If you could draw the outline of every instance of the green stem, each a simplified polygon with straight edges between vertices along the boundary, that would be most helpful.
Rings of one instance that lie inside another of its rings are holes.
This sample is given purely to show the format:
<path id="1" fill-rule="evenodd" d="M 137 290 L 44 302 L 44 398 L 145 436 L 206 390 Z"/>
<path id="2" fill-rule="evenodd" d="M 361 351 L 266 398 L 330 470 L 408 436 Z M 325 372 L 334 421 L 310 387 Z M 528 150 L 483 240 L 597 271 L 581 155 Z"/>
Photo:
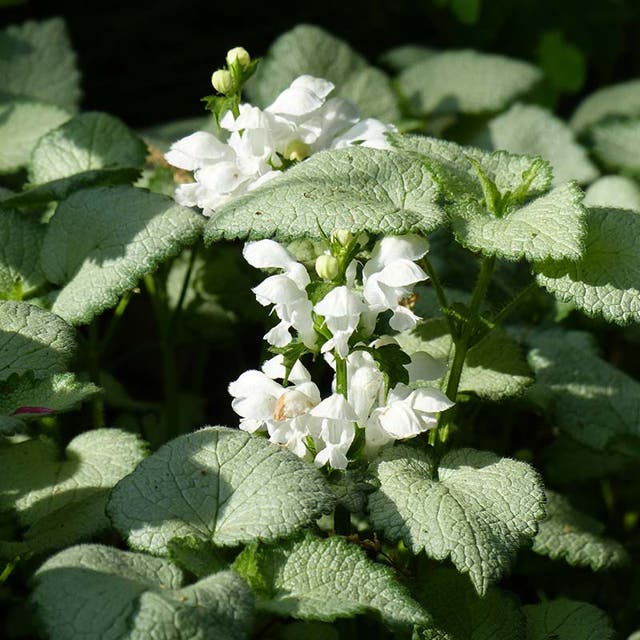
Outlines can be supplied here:
<path id="1" fill-rule="evenodd" d="M 89 373 L 92 381 L 99 386 L 100 382 L 100 345 L 98 327 L 98 317 L 89 326 L 89 346 L 88 344 Z M 96 429 L 105 427 L 104 408 L 104 400 L 101 394 L 95 394 L 92 400 L 93 425 Z"/>
<path id="2" fill-rule="evenodd" d="M 346 359 L 341 358 L 335 351 L 336 373 L 336 391 L 340 394 L 347 398 L 347 364 Z"/>
<path id="3" fill-rule="evenodd" d="M 129 291 L 124 294 L 120 300 L 112 316 L 100 346 L 100 352 L 101 354 L 105 352 L 118 326 L 131 299 L 133 291 Z"/>
<path id="4" fill-rule="evenodd" d="M 425 255 L 422 259 L 420 263 L 424 270 L 428 275 L 441 308 L 443 311 L 449 307 L 449 303 L 445 291 L 433 266 Z M 444 316 L 448 326 L 451 335 L 454 336 L 455 327 L 450 317 L 444 312 Z"/>
<path id="5" fill-rule="evenodd" d="M 184 278 L 181 289 L 179 299 L 171 317 L 169 330 L 172 332 L 178 324 L 186 295 L 193 271 L 197 253 L 197 245 L 191 249 L 187 271 Z"/>
<path id="6" fill-rule="evenodd" d="M 522 301 L 525 298 L 536 288 L 536 281 L 531 281 L 528 285 L 521 290 L 507 305 L 500 310 L 492 320 L 493 325 L 497 325 L 501 323 Z"/>

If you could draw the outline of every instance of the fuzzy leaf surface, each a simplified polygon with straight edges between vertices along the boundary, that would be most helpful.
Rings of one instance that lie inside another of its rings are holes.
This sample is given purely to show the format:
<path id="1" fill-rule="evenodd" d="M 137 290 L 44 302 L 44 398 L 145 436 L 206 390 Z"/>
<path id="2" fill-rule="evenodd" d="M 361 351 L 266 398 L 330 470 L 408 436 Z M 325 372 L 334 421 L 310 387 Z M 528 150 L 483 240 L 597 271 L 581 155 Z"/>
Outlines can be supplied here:
<path id="1" fill-rule="evenodd" d="M 624 176 L 608 175 L 600 178 L 591 184 L 585 192 L 584 204 L 588 207 L 598 207 L 628 209 L 634 210 L 640 212 L 640 188 L 635 180 Z"/>
<path id="2" fill-rule="evenodd" d="M 44 103 L 30 98 L 9 96 L 5 94 L 0 94 L 0 173 L 10 173 L 28 165 L 31 154 L 39 139 L 49 131 L 59 126 L 68 120 L 71 116 L 70 112 L 56 105 Z"/>
<path id="3" fill-rule="evenodd" d="M 0 33 L 0 86 L 4 92 L 34 98 L 72 110 L 76 108 L 81 95 L 79 83 L 80 75 L 76 65 L 76 57 L 71 47 L 64 22 L 61 18 L 54 18 L 39 22 L 28 21 L 20 25 L 12 25 Z"/>
<path id="4" fill-rule="evenodd" d="M 35 221 L 9 209 L 0 209 L 0 237 L 2 241 L 0 245 L 0 298 L 10 298 L 19 299 L 43 285 L 46 281 L 45 277 L 40 266 L 39 254 L 44 234 L 44 226 Z"/>
<path id="5" fill-rule="evenodd" d="M 31 596 L 51 640 L 86 637 L 98 640 L 131 639 L 168 640 L 192 640 L 196 638 L 215 638 L 221 640 L 244 640 L 249 637 L 253 599 L 247 586 L 240 577 L 230 571 L 220 572 L 183 588 L 183 573 L 167 560 L 119 550 L 101 545 L 81 545 L 64 550 L 45 562 L 35 574 L 36 588 Z"/>
<path id="6" fill-rule="evenodd" d="M 459 449 L 447 453 L 437 466 L 429 453 L 402 445 L 385 450 L 371 465 L 380 482 L 380 488 L 369 497 L 369 510 L 373 527 L 384 532 L 389 540 L 402 540 L 414 554 L 424 550 L 428 556 L 438 560 L 449 558 L 460 572 L 468 574 L 477 592 L 483 596 L 491 583 L 499 579 L 508 569 L 518 549 L 536 534 L 539 522 L 544 516 L 544 491 L 537 473 L 525 463 L 496 456 L 492 453 L 470 449 Z"/>
<path id="7" fill-rule="evenodd" d="M 318 470 L 288 451 L 242 431 L 221 427 L 208 427 L 169 442 L 140 464 L 134 473 L 121 481 L 112 492 L 108 511 L 113 523 L 128 539 L 131 546 L 156 554 L 166 553 L 170 538 L 190 536 L 211 541 L 218 546 L 231 546 L 258 540 L 270 540 L 289 535 L 314 522 L 317 517 L 331 508 L 335 500 L 330 488 Z"/>
<path id="8" fill-rule="evenodd" d="M 522 352 L 521 346 L 501 330 L 496 330 L 468 350 L 459 386 L 459 393 L 472 393 L 483 399 L 497 401 L 510 397 L 519 395 L 533 382 L 532 373 Z M 415 330 L 395 336 L 403 349 L 409 354 L 424 351 L 446 365 L 453 350 L 453 343 L 445 319 L 435 319 L 421 323 Z"/>
<path id="9" fill-rule="evenodd" d="M 439 568 L 429 572 L 421 581 L 418 590 L 418 598 L 433 616 L 432 626 L 420 630 L 419 640 L 525 640 L 525 620 L 516 598 L 496 588 L 490 588 L 483 598 L 479 597 L 466 577 L 449 568 Z"/>
<path id="10" fill-rule="evenodd" d="M 593 153 L 606 169 L 618 171 L 640 178 L 640 152 L 637 147 L 640 143 L 640 117 L 629 118 L 607 120 L 593 126 L 589 131 L 589 137 Z"/>
<path id="11" fill-rule="evenodd" d="M 78 173 L 116 167 L 142 167 L 147 154 L 146 144 L 118 119 L 105 113 L 95 112 L 87 112 L 76 116 L 60 127 L 48 133 L 41 138 L 33 151 L 29 167 L 29 175 L 31 183 L 40 184 L 69 177 Z"/>
<path id="12" fill-rule="evenodd" d="M 444 222 L 444 213 L 438 203 L 439 189 L 421 159 L 390 151 L 354 147 L 346 149 L 321 152 L 250 193 L 236 198 L 222 207 L 210 218 L 205 234 L 208 243 L 221 238 L 245 238 L 256 239 L 273 236 L 281 240 L 290 240 L 302 237 L 319 238 L 330 235 L 335 229 L 344 229 L 356 232 L 364 230 L 374 233 L 402 234 L 414 231 L 427 233 Z"/>
<path id="13" fill-rule="evenodd" d="M 372 117 L 388 122 L 396 120 L 400 115 L 397 97 L 387 76 L 381 71 L 369 65 L 365 59 L 342 40 L 317 27 L 309 25 L 300 25 L 276 39 L 261 63 L 249 88 L 249 92 L 256 104 L 265 108 L 297 77 L 306 74 L 329 80 L 337 86 L 333 95 L 350 100 L 358 106 L 363 117 Z"/>
<path id="14" fill-rule="evenodd" d="M 591 604 L 563 599 L 559 599 L 539 604 L 523 606 L 523 610 L 527 617 L 527 640 L 548 640 L 552 638 L 556 640 L 610 640 L 614 637 L 614 633 L 605 614 L 599 609 Z"/>
<path id="15" fill-rule="evenodd" d="M 480 133 L 476 142 L 482 147 L 496 150 L 502 149 L 512 153 L 543 157 L 552 164 L 554 176 L 554 184 L 559 185 L 570 180 L 575 180 L 580 183 L 587 183 L 595 179 L 599 173 L 596 167 L 589 159 L 585 149 L 578 144 L 571 129 L 561 120 L 545 109 L 533 105 L 515 104 L 509 110 L 489 121 L 485 129 Z"/>
<path id="16" fill-rule="evenodd" d="M 549 396 L 551 417 L 555 424 L 576 440 L 596 450 L 615 448 L 616 443 L 628 439 L 640 441 L 640 384 L 636 381 L 583 346 L 580 339 L 581 334 L 558 330 L 550 330 L 531 334 L 527 339 L 531 347 L 528 359 L 536 374 L 536 386 L 541 387 L 541 392 Z"/>
<path id="17" fill-rule="evenodd" d="M 50 312 L 25 302 L 0 301 L 0 380 L 5 380 L 13 374 L 22 374 L 30 372 L 37 378 L 43 378 L 55 373 L 64 371 L 75 350 L 75 331 L 61 318 Z"/>
<path id="18" fill-rule="evenodd" d="M 24 538 L 24 547 L 36 552 L 67 545 L 109 528 L 109 521 L 105 514 L 105 506 L 109 492 L 115 483 L 132 471 L 143 458 L 146 452 L 145 446 L 135 435 L 116 429 L 97 429 L 80 434 L 70 442 L 61 458 L 56 444 L 48 438 L 35 438 L 16 443 L 5 443 L 0 448 L 0 509 L 14 509 L 19 522 L 27 528 Z"/>
<path id="19" fill-rule="evenodd" d="M 603 88 L 589 95 L 578 107 L 572 116 L 570 124 L 575 131 L 580 132 L 611 116 L 640 116 L 640 80 L 634 80 Z"/>
<path id="20" fill-rule="evenodd" d="M 603 536 L 604 527 L 601 523 L 573 508 L 566 498 L 547 489 L 547 518 L 541 523 L 533 544 L 533 551 L 554 559 L 563 559 L 571 565 L 580 566 L 589 566 L 595 571 L 625 564 L 628 560 L 628 556 L 623 546 L 614 540 Z"/>
<path id="21" fill-rule="evenodd" d="M 547 258 L 577 260 L 582 255 L 585 230 L 584 223 L 587 212 L 582 203 L 583 193 L 576 183 L 567 183 L 531 201 L 501 217 L 497 217 L 488 212 L 478 200 L 468 198 L 452 209 L 452 226 L 457 239 L 464 246 L 473 250 L 511 260 L 527 259 L 531 261 L 539 261 Z"/>
<path id="22" fill-rule="evenodd" d="M 601 317 L 610 322 L 621 324 L 640 321 L 640 215 L 635 211 L 595 207 L 587 210 L 585 248 L 581 259 L 577 261 L 549 261 L 536 265 L 538 283 L 563 302 L 570 302 L 590 316 Z"/>
<path id="23" fill-rule="evenodd" d="M 336 536 L 324 540 L 308 536 L 302 539 L 275 546 L 248 547 L 236 560 L 234 567 L 249 583 L 256 593 L 258 608 L 280 616 L 327 621 L 371 611 L 377 611 L 386 623 L 394 626 L 401 625 L 428 624 L 431 618 L 422 607 L 411 598 L 407 589 L 398 582 L 392 570 L 369 559 L 363 549 Z"/>
<path id="24" fill-rule="evenodd" d="M 541 71 L 532 65 L 522 61 L 497 55 L 485 54 L 469 50 L 458 50 L 439 53 L 420 60 L 405 69 L 398 78 L 399 89 L 408 100 L 411 111 L 418 115 L 461 113 L 471 114 L 501 110 L 518 97 L 531 89 L 542 77 Z"/>
<path id="25" fill-rule="evenodd" d="M 169 198 L 127 186 L 97 188 L 76 192 L 59 205 L 49 225 L 42 249 L 42 266 L 49 280 L 64 286 L 55 299 L 52 310 L 73 324 L 84 324 L 104 310 L 116 305 L 120 296 L 135 287 L 139 279 L 199 237 L 202 227 L 202 217 L 191 210 L 176 204 Z"/>

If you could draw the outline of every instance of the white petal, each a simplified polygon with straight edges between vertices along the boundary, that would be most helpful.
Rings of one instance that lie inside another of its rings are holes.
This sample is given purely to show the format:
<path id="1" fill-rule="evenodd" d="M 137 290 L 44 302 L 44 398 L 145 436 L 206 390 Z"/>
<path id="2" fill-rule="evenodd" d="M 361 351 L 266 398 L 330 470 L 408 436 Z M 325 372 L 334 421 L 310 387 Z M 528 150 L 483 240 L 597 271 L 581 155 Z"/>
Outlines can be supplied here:
<path id="1" fill-rule="evenodd" d="M 283 387 L 265 374 L 256 370 L 248 370 L 241 374 L 239 378 L 229 384 L 228 389 L 229 394 L 235 397 L 247 397 L 253 395 L 267 395 L 276 398 L 283 393 Z"/>
<path id="2" fill-rule="evenodd" d="M 276 347 L 284 347 L 292 341 L 292 337 L 289 331 L 290 325 L 288 322 L 282 321 L 267 332 L 264 336 L 265 341 Z"/>
<path id="3" fill-rule="evenodd" d="M 405 366 L 409 373 L 410 381 L 412 382 L 420 380 L 437 380 L 444 376 L 446 372 L 446 365 L 422 350 L 411 355 L 411 363 Z"/>
<path id="4" fill-rule="evenodd" d="M 281 268 L 285 269 L 292 263 L 296 262 L 294 257 L 281 245 L 274 240 L 266 239 L 250 242 L 245 243 L 243 251 L 243 257 L 253 267 L 262 269 L 271 268 Z"/>
<path id="5" fill-rule="evenodd" d="M 318 417 L 334 419 L 356 421 L 357 416 L 354 410 L 343 395 L 335 393 L 324 400 L 310 411 L 311 415 Z"/>
<path id="6" fill-rule="evenodd" d="M 307 75 L 299 77 L 293 81 L 289 88 L 285 89 L 266 110 L 271 113 L 298 116 L 310 113 L 321 107 L 324 103 L 325 97 L 333 90 L 334 84 L 328 81 Z"/>
<path id="7" fill-rule="evenodd" d="M 391 146 L 386 136 L 387 133 L 397 130 L 393 126 L 387 125 L 376 119 L 369 118 L 361 121 L 356 124 L 334 140 L 331 146 L 337 149 L 343 148 L 357 144 L 371 148 L 386 149 L 390 149 Z"/>
<path id="8" fill-rule="evenodd" d="M 378 418 L 382 427 L 388 434 L 397 439 L 411 438 L 426 430 L 421 419 L 413 409 L 406 402 L 398 401 L 390 404 L 381 411 Z"/>
<path id="9" fill-rule="evenodd" d="M 333 289 L 319 302 L 314 306 L 314 311 L 325 318 L 338 317 L 346 317 L 359 318 L 360 313 L 366 309 L 361 297 L 346 286 L 340 286 Z"/>
<path id="10" fill-rule="evenodd" d="M 400 332 L 412 329 L 415 327 L 420 318 L 420 317 L 416 315 L 409 309 L 400 305 L 395 308 L 394 313 L 389 322 L 390 327 L 396 331 Z"/>
<path id="11" fill-rule="evenodd" d="M 283 379 L 286 373 L 285 368 L 283 363 L 284 359 L 284 355 L 280 354 L 264 362 L 261 368 L 266 375 L 273 379 Z M 303 382 L 307 382 L 311 380 L 311 376 L 300 360 L 297 360 L 293 366 L 289 374 L 289 381 L 293 384 L 299 384 Z"/>
<path id="12" fill-rule="evenodd" d="M 414 408 L 420 411 L 430 413 L 438 413 L 452 407 L 455 403 L 450 400 L 447 396 L 438 390 L 429 388 L 420 388 L 412 392 L 406 401 Z"/>
<path id="13" fill-rule="evenodd" d="M 211 133 L 198 131 L 173 143 L 165 156 L 166 161 L 172 165 L 186 170 L 193 171 L 203 166 L 223 160 L 230 160 L 233 156 L 232 150 L 224 143 L 220 141 Z"/>
<path id="14" fill-rule="evenodd" d="M 364 422 L 369 416 L 374 408 L 380 404 L 384 390 L 384 377 L 378 368 L 374 366 L 362 366 L 355 370 L 353 374 L 349 377 L 348 394 L 349 400 L 355 411 L 358 417 L 358 422 Z"/>
<path id="15" fill-rule="evenodd" d="M 387 236 L 382 239 L 375 245 L 370 259 L 365 265 L 363 271 L 363 277 L 366 278 L 373 273 L 379 271 L 387 265 L 399 259 L 406 259 L 414 261 L 419 259 L 427 253 L 429 246 L 427 241 L 422 237 L 412 234 L 408 234 L 401 236 Z"/>
<path id="16" fill-rule="evenodd" d="M 293 280 L 285 275 L 275 275 L 269 277 L 257 286 L 252 289 L 259 303 L 265 306 L 268 304 L 277 304 L 290 305 L 301 299 L 307 300 L 306 293 L 299 288 Z"/>

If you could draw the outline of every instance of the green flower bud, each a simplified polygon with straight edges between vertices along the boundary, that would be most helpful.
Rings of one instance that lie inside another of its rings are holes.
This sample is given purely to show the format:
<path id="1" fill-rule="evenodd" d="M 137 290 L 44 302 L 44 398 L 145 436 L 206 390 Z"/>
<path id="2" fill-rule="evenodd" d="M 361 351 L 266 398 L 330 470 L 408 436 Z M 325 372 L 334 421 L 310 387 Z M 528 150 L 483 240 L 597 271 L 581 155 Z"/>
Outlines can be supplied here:
<path id="1" fill-rule="evenodd" d="M 338 261 L 333 255 L 324 254 L 317 257 L 315 264 L 315 269 L 319 277 L 328 280 L 333 280 L 339 274 L 339 265 Z"/>
<path id="2" fill-rule="evenodd" d="M 233 91 L 234 87 L 234 82 L 231 73 L 227 70 L 219 69 L 212 74 L 211 81 L 214 89 L 218 92 L 225 95 Z"/>
<path id="3" fill-rule="evenodd" d="M 341 246 L 344 247 L 351 243 L 354 237 L 352 233 L 345 229 L 339 229 L 334 231 L 331 235 L 331 239 L 336 242 Z"/>
<path id="4" fill-rule="evenodd" d="M 248 52 L 242 47 L 234 47 L 227 52 L 226 59 L 227 64 L 230 66 L 237 64 L 241 67 L 246 68 L 251 62 L 251 58 Z"/>
<path id="5" fill-rule="evenodd" d="M 307 158 L 310 154 L 310 146 L 300 140 L 294 140 L 287 145 L 284 152 L 284 158 L 291 161 L 301 161 Z"/>

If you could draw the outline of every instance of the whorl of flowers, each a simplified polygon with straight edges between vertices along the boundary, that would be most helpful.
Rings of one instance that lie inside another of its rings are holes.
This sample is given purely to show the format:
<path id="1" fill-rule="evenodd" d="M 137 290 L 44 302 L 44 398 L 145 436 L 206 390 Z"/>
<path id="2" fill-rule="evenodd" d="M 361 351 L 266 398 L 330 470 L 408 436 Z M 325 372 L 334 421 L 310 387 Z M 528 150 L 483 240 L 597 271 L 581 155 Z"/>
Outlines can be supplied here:
<path id="1" fill-rule="evenodd" d="M 330 81 L 306 75 L 297 78 L 264 110 L 246 103 L 233 104 L 233 98 L 239 96 L 242 83 L 252 72 L 250 58 L 244 49 L 237 48 L 230 51 L 227 57 L 229 68 L 216 71 L 211 78 L 215 89 L 229 97 L 210 98 L 222 101 L 223 109 L 216 103 L 212 108 L 219 117 L 219 136 L 201 130 L 175 142 L 165 156 L 168 164 L 193 173 L 194 182 L 178 185 L 174 198 L 182 205 L 199 207 L 207 217 L 230 199 L 254 189 L 279 175 L 283 169 L 323 149 L 338 149 L 356 144 L 376 148 L 389 148 L 385 133 L 396 129 L 375 119 L 361 119 L 357 107 L 348 100 L 330 96 L 335 87 Z"/>
<path id="2" fill-rule="evenodd" d="M 392 336 L 377 334 L 376 329 L 386 323 L 393 330 L 413 329 L 419 319 L 407 305 L 415 284 L 428 278 L 416 262 L 428 251 L 426 240 L 410 235 L 383 238 L 377 242 L 366 260 L 362 259 L 361 240 L 349 233 L 339 232 L 332 235 L 327 252 L 316 260 L 315 277 L 280 244 L 268 239 L 246 243 L 243 256 L 252 266 L 273 272 L 254 291 L 260 304 L 271 307 L 279 322 L 264 337 L 278 355 L 263 363 L 262 370 L 247 371 L 228 386 L 233 408 L 240 417 L 240 428 L 250 432 L 266 431 L 270 440 L 314 461 L 316 465 L 344 469 L 353 458 L 373 455 L 381 446 L 396 440 L 410 438 L 437 426 L 438 413 L 452 406 L 452 402 L 439 390 L 411 383 L 439 378 L 444 373 L 442 365 L 422 351 L 407 357 Z M 325 398 L 298 357 L 302 353 L 321 354 L 334 372 L 332 392 Z"/>

